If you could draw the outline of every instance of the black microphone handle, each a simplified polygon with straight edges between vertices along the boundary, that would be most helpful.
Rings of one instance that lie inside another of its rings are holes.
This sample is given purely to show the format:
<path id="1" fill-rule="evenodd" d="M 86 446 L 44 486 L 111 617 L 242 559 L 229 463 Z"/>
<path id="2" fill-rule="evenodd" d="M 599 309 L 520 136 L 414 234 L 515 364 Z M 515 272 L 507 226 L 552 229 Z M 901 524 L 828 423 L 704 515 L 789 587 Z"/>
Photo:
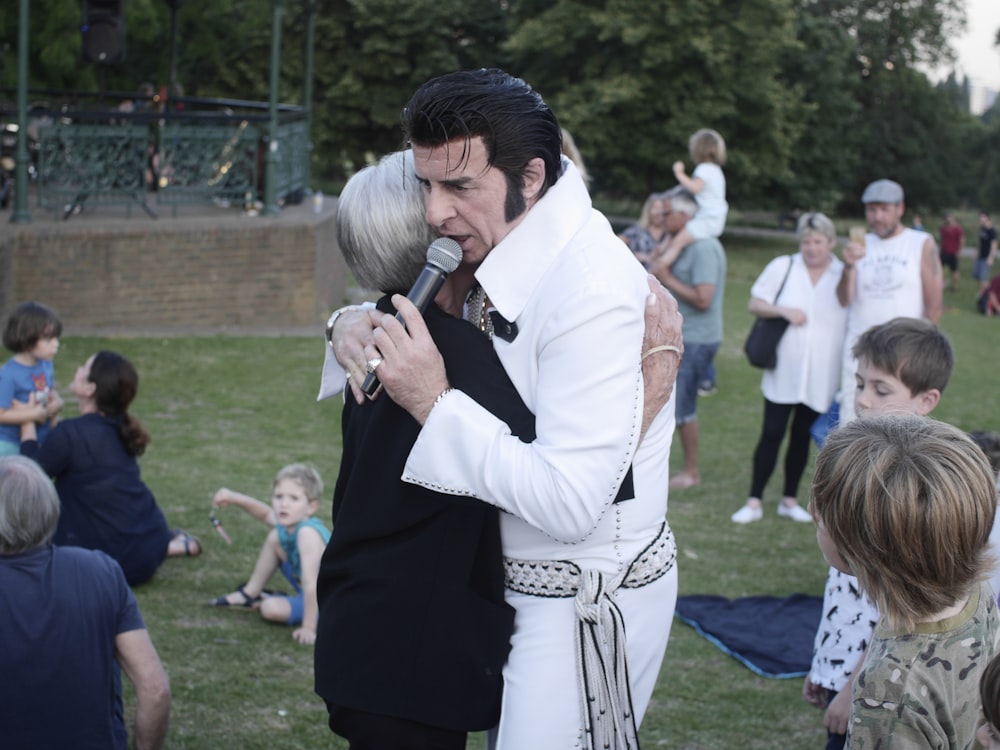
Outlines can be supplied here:
<path id="1" fill-rule="evenodd" d="M 447 271 L 429 262 L 424 268 L 416 281 L 407 296 L 423 315 L 439 291 L 447 276 Z M 363 393 L 370 398 L 379 387 L 380 381 L 374 371 L 367 375 L 362 385 Z M 397 312 L 395 318 L 405 327 L 401 314 Z"/>

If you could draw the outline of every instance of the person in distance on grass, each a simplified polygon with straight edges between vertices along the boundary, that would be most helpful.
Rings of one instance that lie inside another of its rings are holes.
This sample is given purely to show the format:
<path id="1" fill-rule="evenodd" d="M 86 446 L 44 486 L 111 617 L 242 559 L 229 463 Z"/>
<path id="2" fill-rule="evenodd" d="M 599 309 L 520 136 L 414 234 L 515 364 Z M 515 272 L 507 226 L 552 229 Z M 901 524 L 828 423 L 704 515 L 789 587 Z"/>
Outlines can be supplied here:
<path id="1" fill-rule="evenodd" d="M 822 213 L 805 213 L 798 220 L 799 253 L 772 259 L 751 288 L 750 312 L 757 316 L 786 318 L 790 324 L 779 343 L 776 368 L 764 370 L 761 381 L 764 404 L 762 430 L 753 455 L 750 492 L 746 503 L 730 517 L 733 522 L 746 524 L 763 518 L 763 492 L 775 468 L 781 443 L 788 432 L 781 500 L 778 506 L 778 515 L 798 522 L 811 522 L 811 517 L 797 502 L 799 484 L 809 459 L 810 429 L 818 416 L 828 411 L 838 388 L 846 313 L 837 300 L 836 291 L 843 265 L 832 253 L 836 243 L 836 231 L 832 221 Z"/>
<path id="2" fill-rule="evenodd" d="M 989 286 L 990 272 L 998 253 L 998 240 L 997 230 L 986 211 L 982 211 L 979 216 L 980 228 L 978 239 L 978 254 L 973 266 L 973 276 L 980 282 L 977 297 L 982 296 Z"/>
<path id="3" fill-rule="evenodd" d="M 928 321 L 912 318 L 897 318 L 867 330 L 857 341 L 852 353 L 858 362 L 854 397 L 856 412 L 862 416 L 901 414 L 928 415 L 937 405 L 953 369 L 954 355 L 947 337 Z M 803 686 L 803 695 L 808 702 L 825 709 L 824 724 L 828 732 L 827 750 L 841 750 L 846 740 L 852 689 L 878 618 L 878 611 L 852 575 L 830 566 L 825 588 L 822 618 L 816 634 L 812 666 Z"/>
<path id="4" fill-rule="evenodd" d="M 120 668 L 134 686 L 135 703 L 133 737 L 135 750 L 158 750 L 164 746 L 171 704 L 170 683 L 144 624 L 135 599 L 118 564 L 103 552 L 51 544 L 60 513 L 60 502 L 52 483 L 35 462 L 20 456 L 0 457 L 0 612 L 4 613 L 0 636 L 0 744 L 9 748 L 72 748 L 76 750 L 125 750 L 129 743 L 123 708 Z"/>
<path id="5" fill-rule="evenodd" d="M 1000 621 L 992 589 L 983 580 L 991 563 L 987 539 L 998 499 L 993 474 L 985 455 L 962 430 L 920 416 L 894 415 L 859 418 L 831 433 L 818 457 L 811 496 L 811 511 L 816 519 L 818 543 L 829 564 L 854 576 L 879 610 L 878 623 L 852 692 L 847 745 L 856 750 L 891 747 L 969 748 L 979 726 L 979 681 L 1000 640 Z"/>
<path id="6" fill-rule="evenodd" d="M 953 213 L 947 213 L 940 229 L 940 260 L 943 268 L 948 267 L 952 273 L 950 291 L 958 291 L 960 275 L 958 270 L 959 262 L 959 256 L 965 242 L 964 230 L 956 220 Z"/>
<path id="7" fill-rule="evenodd" d="M 37 441 L 35 419 L 21 425 L 21 453 L 36 460 L 54 481 L 63 507 L 54 543 L 103 550 L 121 565 L 129 585 L 140 585 L 151 578 L 166 557 L 198 556 L 202 550 L 200 541 L 178 529 L 171 530 L 149 487 L 142 481 L 138 461 L 151 439 L 144 427 L 128 410 L 138 391 L 139 377 L 131 361 L 117 353 L 103 350 L 91 356 L 76 372 L 68 389 L 77 397 L 81 416 L 61 421 L 51 431 L 43 444 Z M 27 405 L 18 403 L 18 408 L 41 416 L 46 410 L 35 402 L 33 393 Z"/>
<path id="8" fill-rule="evenodd" d="M 323 483 L 317 469 L 297 462 L 283 467 L 273 480 L 271 506 L 247 495 L 225 488 L 218 489 L 213 498 L 211 507 L 218 508 L 235 505 L 271 528 L 264 541 L 250 579 L 232 592 L 210 601 L 211 606 L 257 608 L 264 620 L 298 626 L 291 635 L 298 642 L 309 646 L 316 641 L 318 614 L 316 583 L 320 561 L 326 544 L 330 538 L 330 531 L 316 516 L 323 492 Z M 281 594 L 265 595 L 264 586 L 279 569 L 296 591 L 292 596 Z"/>
<path id="9" fill-rule="evenodd" d="M 868 229 L 863 243 L 849 241 L 843 249 L 844 269 L 837 291 L 839 300 L 848 312 L 840 390 L 840 424 L 846 423 L 855 416 L 853 394 L 857 364 L 852 354 L 853 345 L 865 330 L 898 316 L 923 318 L 936 325 L 941 318 L 943 293 L 940 257 L 933 238 L 929 234 L 906 228 L 901 222 L 905 209 L 903 187 L 892 180 L 882 179 L 868 184 L 862 196 Z"/>

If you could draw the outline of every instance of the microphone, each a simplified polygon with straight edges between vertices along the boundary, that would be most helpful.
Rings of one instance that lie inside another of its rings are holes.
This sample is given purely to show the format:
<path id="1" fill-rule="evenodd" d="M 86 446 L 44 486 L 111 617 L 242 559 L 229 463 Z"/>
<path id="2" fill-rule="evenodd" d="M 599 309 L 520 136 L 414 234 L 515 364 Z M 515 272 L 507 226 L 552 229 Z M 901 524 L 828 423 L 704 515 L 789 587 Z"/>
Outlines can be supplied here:
<path id="1" fill-rule="evenodd" d="M 428 248 L 424 267 L 407 296 L 423 315 L 439 291 L 449 273 L 453 272 L 460 264 L 463 254 L 461 246 L 450 238 L 442 237 L 435 240 Z M 380 385 L 377 375 L 374 371 L 367 375 L 362 385 L 363 392 L 370 398 Z M 399 312 L 395 318 L 406 327 Z"/>

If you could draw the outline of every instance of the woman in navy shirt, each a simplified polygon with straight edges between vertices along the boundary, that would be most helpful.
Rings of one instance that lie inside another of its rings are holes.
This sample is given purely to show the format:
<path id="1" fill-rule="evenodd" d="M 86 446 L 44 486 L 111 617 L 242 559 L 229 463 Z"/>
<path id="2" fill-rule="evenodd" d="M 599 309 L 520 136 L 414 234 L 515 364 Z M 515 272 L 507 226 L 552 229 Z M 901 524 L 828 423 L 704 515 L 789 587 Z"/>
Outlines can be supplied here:
<path id="1" fill-rule="evenodd" d="M 200 542 L 182 531 L 170 529 L 152 493 L 142 480 L 137 460 L 151 440 L 140 422 L 127 412 L 138 391 L 138 375 L 130 361 L 115 352 L 99 351 L 76 371 L 70 390 L 79 400 L 80 417 L 63 421 L 53 428 L 41 446 L 34 437 L 34 422 L 22 426 L 21 454 L 34 458 L 54 481 L 63 508 L 54 539 L 54 544 L 102 550 L 119 563 L 129 584 L 133 586 L 149 581 L 166 556 L 196 556 L 202 551 Z"/>

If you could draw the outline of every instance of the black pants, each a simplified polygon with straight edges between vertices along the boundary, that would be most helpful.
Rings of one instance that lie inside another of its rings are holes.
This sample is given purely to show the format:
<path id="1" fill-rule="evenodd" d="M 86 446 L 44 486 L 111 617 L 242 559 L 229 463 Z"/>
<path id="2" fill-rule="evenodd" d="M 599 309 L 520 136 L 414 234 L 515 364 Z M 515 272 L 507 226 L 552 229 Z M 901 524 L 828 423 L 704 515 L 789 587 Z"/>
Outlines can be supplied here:
<path id="1" fill-rule="evenodd" d="M 776 465 L 779 449 L 788 425 L 789 416 L 794 412 L 785 459 L 785 471 L 783 496 L 795 497 L 808 460 L 811 437 L 810 429 L 819 414 L 803 404 L 776 404 L 765 399 L 762 431 L 753 456 L 753 470 L 750 497 L 761 498 L 764 489 Z"/>
<path id="2" fill-rule="evenodd" d="M 330 729 L 336 734 L 348 740 L 350 750 L 464 750 L 466 746 L 467 732 L 443 729 L 404 719 L 354 710 L 327 703 Z"/>

